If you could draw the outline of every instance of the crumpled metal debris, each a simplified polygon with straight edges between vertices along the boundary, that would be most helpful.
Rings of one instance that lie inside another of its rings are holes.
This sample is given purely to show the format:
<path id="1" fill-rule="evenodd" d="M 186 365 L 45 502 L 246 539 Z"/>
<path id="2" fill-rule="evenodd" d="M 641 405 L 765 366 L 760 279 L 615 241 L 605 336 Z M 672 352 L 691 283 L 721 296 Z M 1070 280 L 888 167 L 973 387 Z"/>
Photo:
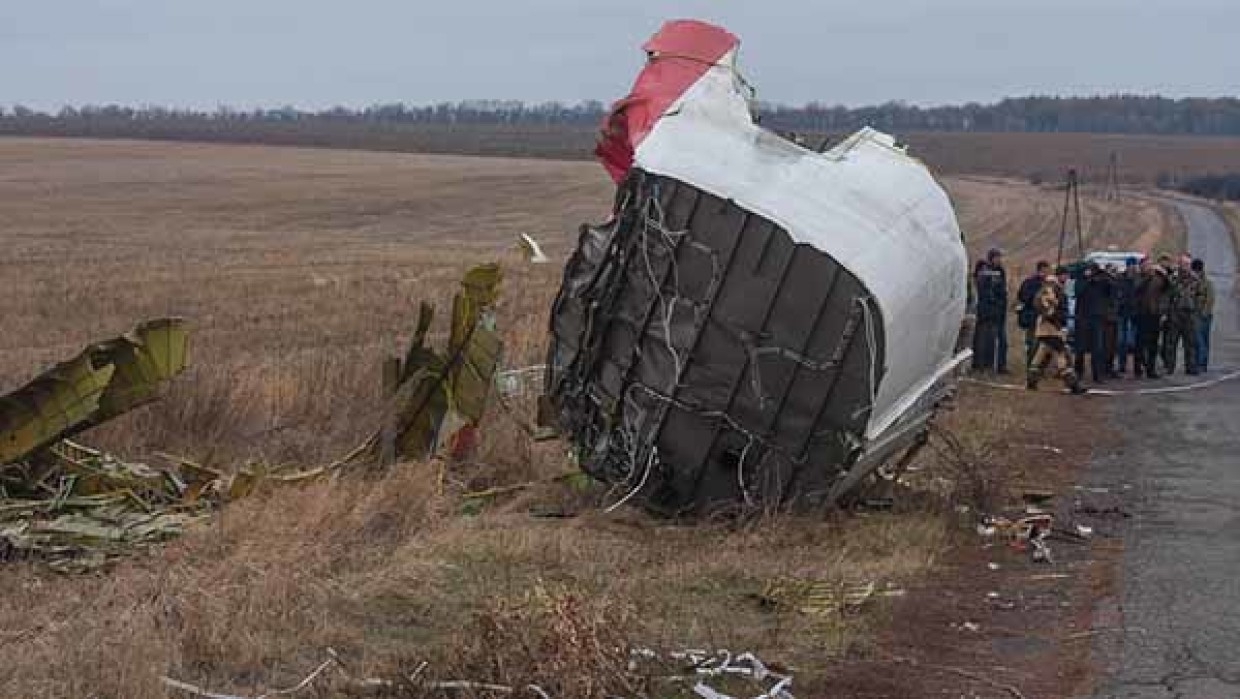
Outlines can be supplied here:
<path id="1" fill-rule="evenodd" d="M 758 597 L 763 604 L 779 607 L 794 609 L 800 613 L 812 616 L 836 615 L 861 608 L 876 597 L 885 598 L 898 597 L 906 594 L 903 589 L 888 584 L 880 588 L 874 581 L 852 583 L 784 577 L 770 580 Z"/>
<path id="2" fill-rule="evenodd" d="M 752 699 L 794 699 L 791 690 L 793 675 L 773 672 L 754 653 L 746 652 L 734 655 L 724 648 L 712 654 L 696 650 L 692 650 L 669 654 L 673 659 L 685 661 L 699 678 L 693 687 L 693 692 L 703 699 L 734 699 L 731 695 L 725 694 L 711 686 L 707 680 L 711 678 L 728 676 L 746 678 L 757 684 L 764 690 Z"/>
<path id="3" fill-rule="evenodd" d="M 188 327 L 181 318 L 163 318 L 142 323 L 130 333 L 88 346 L 74 358 L 51 367 L 20 388 L 0 398 L 0 464 L 16 462 L 44 447 L 111 419 L 138 406 L 156 399 L 165 382 L 183 371 L 188 365 Z"/>
<path id="4" fill-rule="evenodd" d="M 76 356 L 45 371 L 20 388 L 0 398 L 0 560 L 32 557 L 46 560 L 55 569 L 91 568 L 106 561 L 117 552 L 177 535 L 203 515 L 181 504 L 187 483 L 174 473 L 124 461 L 71 442 L 68 438 L 158 398 L 166 382 L 187 368 L 189 331 L 185 322 L 177 317 L 146 321 L 125 335 L 89 345 Z"/>
<path id="5" fill-rule="evenodd" d="M 181 457 L 161 454 L 169 465 L 155 466 L 127 461 L 66 439 L 19 463 L 0 466 L 0 560 L 38 560 L 61 572 L 85 571 L 103 566 L 124 554 L 179 536 L 192 526 L 206 521 L 218 504 L 249 496 L 264 485 L 293 485 L 323 478 L 349 462 L 343 460 L 310 469 L 296 470 L 251 464 L 232 472 L 209 467 Z"/>
<path id="6" fill-rule="evenodd" d="M 495 310 L 502 273 L 498 264 L 491 263 L 475 267 L 466 273 L 453 303 L 450 334 L 445 350 L 440 354 L 426 345 L 426 337 L 434 317 L 434 308 L 426 302 L 421 304 L 415 333 L 399 373 L 398 385 L 387 416 L 393 436 L 397 455 L 410 458 L 427 458 L 444 447 L 454 455 L 468 450 L 474 439 L 477 426 L 481 420 L 502 354 L 502 344 L 496 328 Z M 377 434 L 372 451 L 380 451 L 382 438 Z"/>
<path id="7" fill-rule="evenodd" d="M 0 467 L 0 484 L 4 497 L 0 501 L 0 560 L 38 559 L 56 570 L 67 572 L 100 567 L 121 554 L 180 535 L 187 528 L 208 518 L 204 506 L 185 499 L 186 492 L 197 484 L 173 470 L 152 468 L 143 464 L 123 462 L 110 455 L 65 440 L 41 452 L 38 460 Z"/>
<path id="8" fill-rule="evenodd" d="M 1022 551 L 1029 550 L 1034 562 L 1054 563 L 1054 559 L 1047 540 L 1054 530 L 1054 517 L 1048 513 L 1039 512 L 1015 519 L 1010 519 L 1003 517 L 991 517 L 978 524 L 977 530 L 980 535 L 986 537 L 997 536 L 1007 541 L 1012 548 Z"/>

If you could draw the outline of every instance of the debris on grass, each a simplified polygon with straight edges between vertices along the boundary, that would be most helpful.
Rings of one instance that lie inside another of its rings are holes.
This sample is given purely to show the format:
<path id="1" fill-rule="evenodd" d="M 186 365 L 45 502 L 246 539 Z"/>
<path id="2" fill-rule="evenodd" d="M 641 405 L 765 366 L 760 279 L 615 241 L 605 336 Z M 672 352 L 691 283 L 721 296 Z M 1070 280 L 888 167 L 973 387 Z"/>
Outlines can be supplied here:
<path id="1" fill-rule="evenodd" d="M 519 237 L 519 243 L 522 249 L 528 257 L 528 261 L 532 264 L 544 264 L 550 261 L 543 251 L 539 243 L 530 235 L 523 233 Z"/>
<path id="2" fill-rule="evenodd" d="M 495 310 L 502 273 L 497 263 L 474 266 L 461 280 L 461 289 L 454 298 L 449 339 L 443 353 L 426 346 L 426 340 L 434 315 L 434 307 L 424 301 L 421 305 L 415 333 L 405 358 L 399 362 L 395 390 L 385 415 L 383 428 L 373 437 L 368 456 L 381 460 L 386 449 L 389 458 L 400 457 L 416 459 L 428 458 L 443 450 L 457 458 L 467 455 L 476 443 L 476 433 L 486 407 L 500 361 L 502 346 L 496 327 Z"/>
<path id="3" fill-rule="evenodd" d="M 359 461 L 376 456 L 387 439 L 395 456 L 418 459 L 469 452 L 496 378 L 502 347 L 495 326 L 495 306 L 502 273 L 495 263 L 469 269 L 454 300 L 448 345 L 442 354 L 427 347 L 425 340 L 433 318 L 433 307 L 422 303 L 414 338 L 401 367 L 382 428 L 342 459 L 319 467 L 297 470 L 252 463 L 235 470 L 218 469 L 176 456 L 162 455 L 168 466 L 153 466 L 124 460 L 71 441 L 70 437 L 160 397 L 163 385 L 188 365 L 188 329 L 181 319 L 161 319 L 144 323 L 131 333 L 89 346 L 73 359 L 52 367 L 18 390 L 0 398 L 0 561 L 33 559 L 63 571 L 89 570 L 106 564 L 118 556 L 176 536 L 205 519 L 216 504 L 249 496 L 264 485 L 290 485 L 317 480 Z M 501 493 L 477 493 L 476 498 L 484 499 Z"/>
<path id="4" fill-rule="evenodd" d="M 859 609 L 876 597 L 898 597 L 904 594 L 904 589 L 889 585 L 880 589 L 874 581 L 853 584 L 838 582 L 792 578 L 777 578 L 768 582 L 758 598 L 761 603 L 775 607 L 791 608 L 810 616 L 836 615 Z"/>
<path id="5" fill-rule="evenodd" d="M 312 481 L 332 472 L 325 467 L 300 471 L 249 465 L 231 474 L 186 459 L 166 456 L 169 466 L 153 466 L 124 460 L 66 439 L 21 462 L 0 467 L 0 560 L 38 560 L 59 571 L 70 572 L 96 569 L 123 555 L 180 535 L 192 526 L 206 521 L 214 507 L 224 502 L 244 497 L 269 484 L 288 485 Z"/>

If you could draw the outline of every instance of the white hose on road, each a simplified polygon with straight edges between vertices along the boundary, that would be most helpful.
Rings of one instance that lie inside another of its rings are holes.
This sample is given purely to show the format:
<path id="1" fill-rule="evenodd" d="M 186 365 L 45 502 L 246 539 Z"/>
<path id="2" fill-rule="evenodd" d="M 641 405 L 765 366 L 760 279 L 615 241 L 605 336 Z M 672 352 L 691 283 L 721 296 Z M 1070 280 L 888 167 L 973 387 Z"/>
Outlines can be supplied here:
<path id="1" fill-rule="evenodd" d="M 1186 392 L 1209 388 L 1240 377 L 1240 370 L 1235 370 L 1226 374 L 1206 380 L 1202 380 L 1191 384 L 1127 390 L 1103 389 L 1089 388 L 1088 394 L 1113 397 L 1118 396 L 1143 395 L 1155 395 Z M 966 377 L 961 381 L 995 389 L 1021 391 L 1027 390 L 1023 385 L 999 383 Z"/>

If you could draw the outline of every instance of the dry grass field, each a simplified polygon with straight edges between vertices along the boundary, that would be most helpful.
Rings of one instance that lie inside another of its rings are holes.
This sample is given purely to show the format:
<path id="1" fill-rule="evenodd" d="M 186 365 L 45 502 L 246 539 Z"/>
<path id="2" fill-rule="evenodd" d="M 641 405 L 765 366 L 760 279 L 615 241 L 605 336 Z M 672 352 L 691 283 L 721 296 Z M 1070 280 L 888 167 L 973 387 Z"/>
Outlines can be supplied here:
<path id="1" fill-rule="evenodd" d="M 1136 185 L 1152 185 L 1162 176 L 1174 181 L 1202 174 L 1240 171 L 1240 138 L 1125 134 L 1053 133 L 955 133 L 915 132 L 901 135 L 925 160 L 939 170 L 954 174 L 978 174 L 1038 179 L 1047 183 L 1062 182 L 1067 169 L 1076 168 L 1084 183 L 1104 186 L 1112 153 L 1116 156 L 1120 181 Z"/>
<path id="2" fill-rule="evenodd" d="M 952 175 L 985 175 L 1040 180 L 1047 183 L 1061 181 L 1069 168 L 1077 169 L 1085 183 L 1105 183 L 1112 153 L 1118 158 L 1120 180 L 1135 185 L 1150 186 L 1162 179 L 1170 183 L 1201 175 L 1240 172 L 1240 137 L 1132 134 L 899 131 L 895 133 L 937 171 Z M 146 123 L 94 124 L 84 132 L 51 129 L 42 136 L 81 135 L 103 138 L 137 138 L 350 149 L 395 152 L 462 154 L 502 157 L 590 160 L 597 135 L 597 125 L 539 124 L 505 124 L 373 123 L 339 124 L 298 122 L 234 122 L 224 129 L 213 125 L 181 128 L 174 124 Z M 809 143 L 840 140 L 846 133 L 805 133 Z"/>
<path id="3" fill-rule="evenodd" d="M 785 518 L 736 526 L 657 524 L 636 513 L 601 514 L 594 491 L 569 484 L 541 487 L 479 510 L 458 497 L 474 487 L 548 478 L 572 468 L 556 444 L 533 445 L 501 414 L 490 419 L 477 461 L 441 475 L 434 464 L 406 464 L 387 473 L 268 493 L 226 507 L 212 526 L 99 574 L 63 578 L 28 564 L 0 564 L 0 696 L 161 698 L 163 673 L 221 691 L 248 693 L 294 684 L 335 649 L 344 662 L 321 685 L 345 697 L 362 677 L 399 678 L 426 661 L 432 676 L 540 685 L 559 698 L 628 691 L 616 648 L 638 643 L 662 649 L 692 646 L 750 649 L 796 667 L 812 688 L 817 659 L 860 644 L 883 613 L 819 618 L 761 608 L 752 598 L 773 575 L 915 586 L 951 540 L 950 505 L 827 521 Z M 380 358 L 407 340 L 419 299 L 445 306 L 461 271 L 496 258 L 506 265 L 500 319 L 510 366 L 541 361 L 545 313 L 578 224 L 605 216 L 611 185 L 594 163 L 111 141 L 0 139 L 0 274 L 7 299 L 0 321 L 0 391 L 16 387 L 43 366 L 152 315 L 181 314 L 193 322 L 193 366 L 164 400 L 86 436 L 84 440 L 138 458 L 166 450 L 225 467 L 249 462 L 315 464 L 346 451 L 377 424 Z M 1054 251 L 1062 193 L 1013 182 L 948 179 L 974 255 L 995 244 L 1008 248 L 1017 268 Z M 1090 243 L 1177 247 L 1176 227 L 1161 208 L 1139 200 L 1110 204 L 1086 198 Z M 1017 403 L 1000 396 L 971 408 L 967 401 L 949 418 L 977 453 L 992 453 L 1017 423 Z M 555 263 L 530 266 L 512 246 L 521 231 L 540 239 Z M 530 507 L 567 511 L 569 518 L 533 518 Z"/>

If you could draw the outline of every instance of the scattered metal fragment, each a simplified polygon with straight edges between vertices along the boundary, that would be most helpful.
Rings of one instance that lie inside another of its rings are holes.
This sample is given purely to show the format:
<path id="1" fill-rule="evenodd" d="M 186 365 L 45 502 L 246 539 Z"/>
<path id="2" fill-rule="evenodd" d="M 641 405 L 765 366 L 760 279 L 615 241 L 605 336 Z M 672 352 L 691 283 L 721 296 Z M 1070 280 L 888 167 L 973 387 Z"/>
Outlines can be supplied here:
<path id="1" fill-rule="evenodd" d="M 1033 444 L 1019 444 L 1018 446 L 1028 449 L 1045 451 L 1059 455 L 1063 453 L 1062 449 L 1051 445 Z"/>
<path id="2" fill-rule="evenodd" d="M 1032 561 L 1037 562 L 1052 564 L 1054 563 L 1052 552 L 1045 539 L 1045 533 L 1040 536 L 1030 539 L 1030 543 L 1032 547 Z"/>
<path id="3" fill-rule="evenodd" d="M 793 675 L 773 671 L 753 653 L 746 652 L 735 655 L 723 648 L 712 653 L 704 650 L 688 650 L 669 653 L 669 658 L 686 664 L 688 670 L 698 677 L 691 690 L 703 699 L 735 699 L 711 686 L 705 678 L 722 677 L 740 677 L 758 684 L 763 691 L 752 699 L 795 699 L 791 692 Z M 657 657 L 652 651 L 646 651 L 645 657 L 649 659 Z"/>
<path id="4" fill-rule="evenodd" d="M 535 264 L 543 264 L 551 261 L 544 253 L 538 242 L 530 235 L 523 233 L 520 236 L 520 243 L 522 248 L 527 255 L 530 263 Z"/>
<path id="5" fill-rule="evenodd" d="M 763 604 L 794 609 L 806 615 L 818 616 L 839 614 L 862 607 L 875 597 L 898 597 L 904 594 L 904 589 L 888 586 L 880 589 L 873 581 L 855 584 L 796 578 L 777 578 L 768 582 L 758 597 Z"/>

